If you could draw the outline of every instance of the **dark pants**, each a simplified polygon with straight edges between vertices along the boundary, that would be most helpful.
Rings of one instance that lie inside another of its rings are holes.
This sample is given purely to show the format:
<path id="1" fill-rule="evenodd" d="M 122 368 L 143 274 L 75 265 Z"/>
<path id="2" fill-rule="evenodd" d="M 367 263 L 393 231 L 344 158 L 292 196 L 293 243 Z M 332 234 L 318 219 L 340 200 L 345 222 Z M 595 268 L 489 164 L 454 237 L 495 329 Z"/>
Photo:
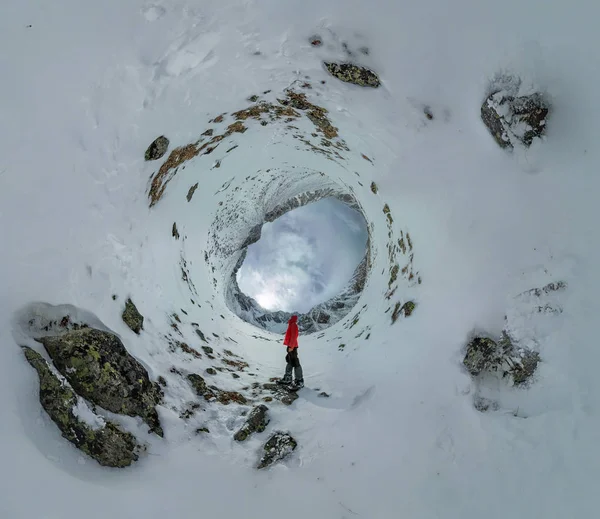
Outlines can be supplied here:
<path id="1" fill-rule="evenodd" d="M 286 356 L 286 361 L 287 363 L 285 373 L 284 380 L 292 380 L 292 370 L 294 370 L 295 382 L 303 382 L 303 371 L 299 360 L 298 353 L 298 348 L 294 348 L 289 350 Z"/>

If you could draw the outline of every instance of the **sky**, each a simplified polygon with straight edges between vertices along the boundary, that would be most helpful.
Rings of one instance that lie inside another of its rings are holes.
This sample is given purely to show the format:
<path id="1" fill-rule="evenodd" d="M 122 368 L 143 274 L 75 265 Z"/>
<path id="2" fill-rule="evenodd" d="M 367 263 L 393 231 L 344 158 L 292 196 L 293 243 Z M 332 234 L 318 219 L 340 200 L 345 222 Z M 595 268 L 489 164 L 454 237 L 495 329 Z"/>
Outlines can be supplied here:
<path id="1" fill-rule="evenodd" d="M 246 258 L 238 273 L 238 282 L 242 292 L 254 298 L 263 308 L 273 311 L 279 310 L 304 313 L 339 293 L 350 279 L 355 269 L 364 256 L 367 238 L 367 229 L 362 215 L 334 198 L 327 198 L 291 211 L 274 221 L 263 226 L 261 239 L 249 247 Z"/>

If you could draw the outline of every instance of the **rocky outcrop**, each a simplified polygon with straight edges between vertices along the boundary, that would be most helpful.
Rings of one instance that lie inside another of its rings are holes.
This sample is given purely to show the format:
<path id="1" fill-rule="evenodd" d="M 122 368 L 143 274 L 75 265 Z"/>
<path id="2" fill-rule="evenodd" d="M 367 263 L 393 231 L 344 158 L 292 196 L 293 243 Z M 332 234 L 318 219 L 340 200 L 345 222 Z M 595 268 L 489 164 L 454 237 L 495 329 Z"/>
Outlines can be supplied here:
<path id="1" fill-rule="evenodd" d="M 539 353 L 513 345 L 508 335 L 504 331 L 501 339 L 497 342 L 487 337 L 475 337 L 469 342 L 463 364 L 472 376 L 477 377 L 485 373 L 495 374 L 508 379 L 517 386 L 527 383 L 535 371 L 540 360 Z"/>
<path id="2" fill-rule="evenodd" d="M 359 86 L 376 88 L 380 86 L 380 81 L 377 75 L 372 71 L 364 67 L 349 63 L 332 63 L 324 62 L 325 67 L 330 74 L 342 81 L 354 84 Z"/>
<path id="3" fill-rule="evenodd" d="M 231 403 L 237 403 L 241 405 L 247 404 L 247 400 L 240 392 L 222 390 L 215 386 L 208 386 L 205 381 L 204 378 L 197 374 L 192 373 L 187 376 L 188 381 L 195 391 L 197 395 L 202 397 L 207 401 L 211 401 L 216 400 L 223 405 L 227 405 Z"/>
<path id="4" fill-rule="evenodd" d="M 162 437 L 163 433 L 155 407 L 161 399 L 161 391 L 158 385 L 150 381 L 146 369 L 134 358 L 127 351 L 119 338 L 111 333 L 91 328 L 85 328 L 57 336 L 43 337 L 37 340 L 42 343 L 59 372 L 67 379 L 76 392 L 87 400 L 111 412 L 140 417 L 149 425 L 151 431 Z"/>
<path id="5" fill-rule="evenodd" d="M 257 468 L 260 469 L 266 468 L 274 463 L 283 459 L 296 449 L 297 443 L 295 439 L 290 434 L 279 431 L 274 433 L 264 446 L 264 453 L 259 463 Z"/>
<path id="6" fill-rule="evenodd" d="M 25 357 L 38 374 L 40 383 L 39 396 L 41 405 L 61 431 L 63 437 L 72 443 L 78 448 L 104 466 L 113 467 L 126 467 L 138 459 L 138 452 L 141 448 L 133 435 L 120 429 L 116 424 L 98 417 L 98 427 L 93 427 L 80 419 L 77 415 L 78 398 L 76 394 L 51 371 L 48 365 L 41 355 L 29 347 L 23 346 Z"/>
<path id="7" fill-rule="evenodd" d="M 168 149 L 169 144 L 169 140 L 164 136 L 159 136 L 156 140 L 152 142 L 148 148 L 145 153 L 145 160 L 148 161 L 157 160 L 163 157 Z"/>
<path id="8" fill-rule="evenodd" d="M 125 307 L 122 314 L 122 318 L 125 323 L 129 328 L 138 335 L 143 328 L 143 324 L 144 318 L 139 312 L 137 308 L 130 298 L 128 298 L 125 304 Z"/>
<path id="9" fill-rule="evenodd" d="M 549 111 L 549 105 L 541 94 L 537 93 L 531 95 L 516 97 L 506 90 L 501 90 L 490 94 L 481 107 L 481 117 L 484 123 L 494 137 L 499 146 L 503 148 L 512 148 L 517 142 L 527 147 L 531 145 L 534 139 L 543 135 L 546 128 L 546 122 Z"/>
<path id="10" fill-rule="evenodd" d="M 266 428 L 270 421 L 268 414 L 268 407 L 262 404 L 253 408 L 243 426 L 235 433 L 234 438 L 237 441 L 245 441 L 249 436 L 255 432 L 263 432 Z"/>

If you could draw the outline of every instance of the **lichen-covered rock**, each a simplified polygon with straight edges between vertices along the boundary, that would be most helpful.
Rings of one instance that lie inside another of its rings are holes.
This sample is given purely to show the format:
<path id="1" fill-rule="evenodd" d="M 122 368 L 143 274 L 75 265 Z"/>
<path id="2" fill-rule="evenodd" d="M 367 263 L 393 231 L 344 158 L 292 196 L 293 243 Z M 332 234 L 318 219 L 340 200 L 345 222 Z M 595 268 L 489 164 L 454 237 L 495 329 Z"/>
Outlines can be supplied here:
<path id="1" fill-rule="evenodd" d="M 494 137 L 499 146 L 503 148 L 511 148 L 518 142 L 528 147 L 532 144 L 534 138 L 543 136 L 546 128 L 546 121 L 549 111 L 549 105 L 540 93 L 525 96 L 515 97 L 505 90 L 501 90 L 491 94 L 483 103 L 481 109 L 481 116 L 484 123 Z"/>
<path id="2" fill-rule="evenodd" d="M 196 392 L 198 396 L 203 396 L 210 392 L 210 391 L 203 377 L 197 374 L 192 373 L 192 374 L 187 375 L 187 378 L 193 388 Z"/>
<path id="3" fill-rule="evenodd" d="M 262 404 L 253 408 L 242 427 L 235 433 L 234 438 L 237 441 L 245 441 L 253 432 L 263 432 L 266 428 L 270 421 L 268 414 L 268 407 Z"/>
<path id="4" fill-rule="evenodd" d="M 328 72 L 335 77 L 343 81 L 364 87 L 371 87 L 376 88 L 380 86 L 380 81 L 377 75 L 372 71 L 364 67 L 363 67 L 349 63 L 333 63 L 323 62 Z"/>
<path id="5" fill-rule="evenodd" d="M 266 468 L 274 463 L 283 459 L 296 449 L 297 443 L 295 439 L 290 434 L 279 431 L 274 433 L 264 446 L 264 453 L 257 468 L 260 469 Z"/>
<path id="6" fill-rule="evenodd" d="M 518 386 L 526 384 L 534 373 L 540 361 L 540 357 L 538 353 L 525 348 L 515 346 L 506 332 L 503 332 L 502 337 L 498 343 L 487 337 L 475 337 L 467 346 L 467 351 L 463 363 L 472 376 L 478 376 L 485 372 L 499 375 L 503 378 L 509 378 L 514 385 Z"/>
<path id="7" fill-rule="evenodd" d="M 148 424 L 152 432 L 162 437 L 163 433 L 155 407 L 161 400 L 161 391 L 158 385 L 150 381 L 146 369 L 133 357 L 129 354 L 118 337 L 111 333 L 91 328 L 75 330 L 59 336 L 43 337 L 37 340 L 42 343 L 59 371 L 69 382 L 73 388 L 80 396 L 109 411 L 130 416 L 139 416 Z"/>
<path id="8" fill-rule="evenodd" d="M 143 324 L 144 318 L 139 312 L 137 308 L 130 298 L 128 298 L 125 304 L 124 310 L 122 314 L 122 318 L 129 328 L 138 335 L 143 328 Z"/>
<path id="9" fill-rule="evenodd" d="M 147 161 L 156 160 L 162 158 L 165 154 L 168 149 L 169 144 L 169 140 L 165 136 L 161 136 L 156 139 L 151 144 L 148 148 L 145 153 L 145 160 Z"/>
<path id="10" fill-rule="evenodd" d="M 25 357 L 38 374 L 40 385 L 39 397 L 41 405 L 61 431 L 63 437 L 72 443 L 78 448 L 104 466 L 115 467 L 125 467 L 137 460 L 140 447 L 133 435 L 120 429 L 116 424 L 99 418 L 99 423 L 105 422 L 99 428 L 93 428 L 82 420 L 74 413 L 78 403 L 77 395 L 53 373 L 41 355 L 29 347 L 23 346 Z"/>

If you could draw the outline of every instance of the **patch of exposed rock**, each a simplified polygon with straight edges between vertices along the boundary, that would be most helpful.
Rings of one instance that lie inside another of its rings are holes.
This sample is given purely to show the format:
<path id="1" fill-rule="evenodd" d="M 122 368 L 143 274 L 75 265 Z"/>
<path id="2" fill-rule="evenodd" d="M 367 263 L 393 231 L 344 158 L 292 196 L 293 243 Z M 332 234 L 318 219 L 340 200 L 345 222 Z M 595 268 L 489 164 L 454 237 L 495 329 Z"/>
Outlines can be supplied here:
<path id="1" fill-rule="evenodd" d="M 539 354 L 531 350 L 513 345 L 508 335 L 504 331 L 501 339 L 497 342 L 487 337 L 475 337 L 469 342 L 463 364 L 472 376 L 477 377 L 485 373 L 495 374 L 508 379 L 517 386 L 526 384 L 534 373 L 540 360 Z"/>
<path id="2" fill-rule="evenodd" d="M 376 88 L 380 86 L 380 81 L 378 76 L 372 71 L 364 67 L 349 63 L 341 63 L 323 62 L 328 72 L 333 76 L 345 82 L 351 83 L 359 86 Z"/>
<path id="3" fill-rule="evenodd" d="M 264 453 L 258 465 L 257 469 L 262 469 L 272 465 L 272 464 L 285 458 L 295 450 L 297 446 L 297 442 L 290 434 L 279 431 L 272 435 L 263 447 Z"/>
<path id="4" fill-rule="evenodd" d="M 94 428 L 83 421 L 77 416 L 75 410 L 78 404 L 77 395 L 51 371 L 48 365 L 41 355 L 29 347 L 23 346 L 23 350 L 27 360 L 38 373 L 40 386 L 39 397 L 41 405 L 60 430 L 63 437 L 72 443 L 78 448 L 104 466 L 113 467 L 126 467 L 138 459 L 138 452 L 141 448 L 133 435 L 120 429 L 118 425 L 106 420 L 98 418 L 99 427 Z"/>
<path id="5" fill-rule="evenodd" d="M 138 335 L 143 328 L 143 324 L 144 318 L 139 312 L 137 308 L 130 298 L 128 298 L 125 304 L 125 307 L 122 314 L 122 318 L 125 323 L 129 328 Z"/>
<path id="6" fill-rule="evenodd" d="M 531 145 L 534 139 L 543 135 L 546 129 L 546 124 L 550 106 L 541 94 L 537 93 L 531 95 L 516 97 L 506 90 L 501 90 L 491 94 L 484 102 L 481 107 L 481 118 L 501 148 L 512 148 L 517 142 L 527 147 Z"/>
<path id="7" fill-rule="evenodd" d="M 272 399 L 275 399 L 288 406 L 292 404 L 298 397 L 297 392 L 288 390 L 285 386 L 276 383 L 270 382 L 272 383 L 263 383 L 262 388 L 270 393 Z"/>
<path id="8" fill-rule="evenodd" d="M 42 343 L 59 372 L 67 379 L 76 392 L 87 400 L 111 412 L 139 417 L 149 425 L 151 431 L 162 437 L 163 433 L 155 407 L 161 400 L 161 391 L 159 386 L 150 381 L 147 371 L 136 359 L 129 354 L 119 338 L 111 333 L 91 328 L 85 328 L 57 336 L 43 337 L 37 340 Z"/>
<path id="9" fill-rule="evenodd" d="M 169 144 L 169 140 L 164 136 L 160 136 L 152 142 L 148 148 L 145 153 L 145 160 L 148 161 L 157 160 L 163 157 L 167 151 Z"/>
<path id="10" fill-rule="evenodd" d="M 246 405 L 248 402 L 246 398 L 240 393 L 235 391 L 228 391 L 222 390 L 215 386 L 211 386 L 207 385 L 203 377 L 197 374 L 193 373 L 186 376 L 188 380 L 198 396 L 204 397 L 205 400 L 210 401 L 215 400 L 224 405 L 227 405 L 233 402 L 242 405 Z"/>
<path id="11" fill-rule="evenodd" d="M 268 407 L 262 404 L 253 408 L 243 426 L 235 433 L 234 438 L 237 441 L 245 441 L 249 436 L 255 432 L 263 432 L 266 428 L 270 421 L 268 414 Z"/>

